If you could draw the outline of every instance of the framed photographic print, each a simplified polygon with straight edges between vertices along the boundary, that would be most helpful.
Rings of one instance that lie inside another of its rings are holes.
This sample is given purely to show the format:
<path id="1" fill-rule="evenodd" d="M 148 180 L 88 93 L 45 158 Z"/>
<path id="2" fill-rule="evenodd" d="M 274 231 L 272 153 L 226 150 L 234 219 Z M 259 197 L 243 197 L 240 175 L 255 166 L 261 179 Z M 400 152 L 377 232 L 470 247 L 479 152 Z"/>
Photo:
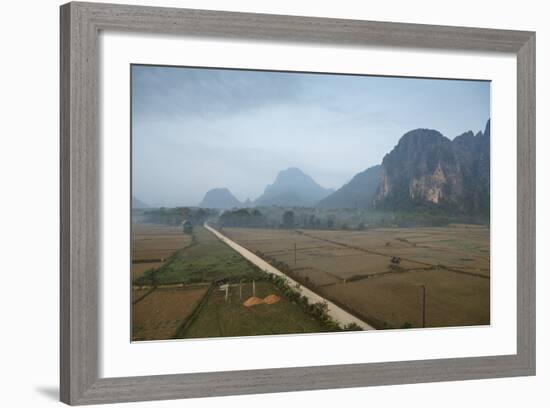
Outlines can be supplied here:
<path id="1" fill-rule="evenodd" d="M 61 397 L 67 404 L 86 404 L 530 375 L 535 374 L 535 33 L 529 32 L 71 2 L 61 7 Z"/>

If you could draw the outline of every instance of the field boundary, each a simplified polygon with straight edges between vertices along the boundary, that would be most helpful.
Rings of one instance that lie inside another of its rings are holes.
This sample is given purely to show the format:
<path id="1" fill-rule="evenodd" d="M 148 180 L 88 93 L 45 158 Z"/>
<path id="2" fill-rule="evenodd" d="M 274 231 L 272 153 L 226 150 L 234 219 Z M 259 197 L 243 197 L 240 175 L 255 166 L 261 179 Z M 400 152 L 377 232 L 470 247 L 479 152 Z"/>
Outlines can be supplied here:
<path id="1" fill-rule="evenodd" d="M 146 277 L 146 273 L 137 278 L 131 280 L 133 285 L 140 286 L 153 286 L 155 287 L 160 286 L 154 282 L 155 277 L 159 274 L 173 262 L 177 256 L 196 245 L 197 241 L 196 237 L 193 232 L 191 235 L 191 242 L 187 245 L 181 248 L 176 250 L 163 260 L 163 264 L 157 268 L 152 268 L 145 272 L 151 271 L 148 277 Z M 148 280 L 150 281 L 150 284 L 145 284 L 140 285 L 136 282 L 142 281 L 146 281 Z"/>
<path id="2" fill-rule="evenodd" d="M 207 303 L 216 285 L 212 282 L 208 289 L 199 302 L 193 311 L 180 325 L 174 334 L 173 339 L 181 339 L 185 333 L 192 324 L 196 319 L 203 309 Z"/>
<path id="3" fill-rule="evenodd" d="M 148 259 L 142 259 L 136 260 L 132 259 L 132 264 L 137 264 L 152 263 L 165 262 L 166 260 L 166 258 L 152 258 Z"/>
<path id="4" fill-rule="evenodd" d="M 296 230 L 296 233 L 306 236 L 310 238 L 318 240 L 340 246 L 349 249 L 356 250 L 365 253 L 387 257 L 389 256 L 387 254 L 376 251 L 347 244 L 337 241 L 312 235 L 301 230 Z M 407 257 L 399 257 L 403 260 L 427 266 L 436 269 L 441 268 L 450 272 L 472 276 L 485 279 L 490 279 L 490 276 L 489 276 L 474 272 L 464 271 L 451 267 L 449 267 L 443 264 L 436 265 L 422 261 L 415 260 Z M 414 268 L 410 271 L 420 270 L 422 268 Z"/>
<path id="5" fill-rule="evenodd" d="M 141 301 L 146 297 L 156 290 L 156 287 L 151 287 L 147 292 L 140 297 L 132 301 L 132 305 L 134 305 Z M 132 287 L 132 291 L 134 290 Z"/>

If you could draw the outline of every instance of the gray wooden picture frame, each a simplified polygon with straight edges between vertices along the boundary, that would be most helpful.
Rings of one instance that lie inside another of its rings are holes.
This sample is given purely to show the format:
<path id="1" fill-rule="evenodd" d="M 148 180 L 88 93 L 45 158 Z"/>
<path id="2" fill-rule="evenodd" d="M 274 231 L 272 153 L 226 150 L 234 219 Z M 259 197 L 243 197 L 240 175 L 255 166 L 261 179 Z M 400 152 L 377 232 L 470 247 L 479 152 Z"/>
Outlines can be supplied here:
<path id="1" fill-rule="evenodd" d="M 60 8 L 61 28 L 61 105 L 60 109 L 61 155 L 61 234 L 60 379 L 61 401 L 70 404 L 90 404 L 321 389 L 534 375 L 535 371 L 535 32 L 394 23 L 181 9 L 86 3 L 68 3 Z M 370 45 L 512 53 L 517 57 L 517 353 L 513 355 L 325 366 L 117 378 L 100 378 L 98 342 L 99 256 L 99 167 L 100 159 L 98 114 L 99 110 L 98 81 L 99 70 L 98 35 L 101 30 L 180 35 L 361 46 Z"/>

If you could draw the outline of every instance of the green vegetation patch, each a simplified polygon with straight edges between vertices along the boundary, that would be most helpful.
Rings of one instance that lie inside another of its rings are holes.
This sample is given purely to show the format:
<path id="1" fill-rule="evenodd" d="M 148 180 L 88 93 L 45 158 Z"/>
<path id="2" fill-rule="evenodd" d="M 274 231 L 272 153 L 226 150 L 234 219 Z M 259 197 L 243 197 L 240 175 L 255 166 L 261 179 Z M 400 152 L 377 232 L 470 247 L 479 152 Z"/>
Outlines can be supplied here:
<path id="1" fill-rule="evenodd" d="M 241 279 L 250 280 L 259 275 L 258 270 L 230 248 L 223 243 L 210 232 L 203 227 L 195 227 L 194 232 L 194 241 L 192 245 L 177 252 L 160 268 L 146 273 L 134 282 L 138 285 L 158 285 L 180 283 L 210 282 L 220 278 L 237 282 Z"/>

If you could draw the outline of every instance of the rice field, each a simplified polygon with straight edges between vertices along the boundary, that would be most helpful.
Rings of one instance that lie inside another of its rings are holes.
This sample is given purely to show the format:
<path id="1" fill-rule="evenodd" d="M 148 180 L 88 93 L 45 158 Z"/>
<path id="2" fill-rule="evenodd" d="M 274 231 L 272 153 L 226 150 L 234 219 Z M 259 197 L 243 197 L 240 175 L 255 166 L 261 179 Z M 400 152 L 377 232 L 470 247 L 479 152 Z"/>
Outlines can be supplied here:
<path id="1" fill-rule="evenodd" d="M 483 325 L 490 324 L 490 262 L 489 229 L 483 226 L 467 225 L 452 225 L 448 227 L 413 228 L 389 228 L 360 231 L 294 230 L 226 228 L 222 233 L 282 269 L 293 278 L 378 328 L 422 327 L 423 322 L 428 327 Z M 426 309 L 423 315 L 422 285 L 426 288 Z M 391 257 L 399 257 L 401 261 L 397 265 L 391 262 Z"/>
<path id="2" fill-rule="evenodd" d="M 164 265 L 170 256 L 172 256 L 175 252 L 188 246 L 192 243 L 192 236 L 188 234 L 183 234 L 180 227 L 150 224 L 134 224 L 132 227 L 132 280 L 144 275 L 148 270 L 157 269 Z"/>
<path id="3" fill-rule="evenodd" d="M 195 285 L 188 287 L 162 288 L 157 288 L 140 299 L 137 293 L 132 296 L 138 301 L 133 305 L 132 312 L 132 338 L 134 341 L 143 340 L 161 340 L 174 338 L 180 328 L 190 316 L 208 290 L 209 285 Z"/>
<path id="4" fill-rule="evenodd" d="M 144 260 L 153 252 L 156 256 L 169 248 L 171 252 L 168 258 L 160 262 L 160 266 L 150 274 L 134 281 L 132 291 L 132 341 L 157 340 L 167 340 L 177 338 L 195 338 L 297 333 L 311 333 L 327 331 L 326 325 L 306 312 L 301 305 L 289 299 L 271 282 L 265 281 L 261 272 L 204 227 L 196 226 L 192 236 L 183 235 L 178 228 L 147 225 L 133 229 L 139 233 L 134 249 L 137 259 Z M 256 296 L 261 296 L 261 303 L 248 308 L 244 302 Z M 219 280 L 230 283 L 227 299 L 220 287 Z M 142 262 L 142 264 L 155 265 L 155 262 Z"/>

